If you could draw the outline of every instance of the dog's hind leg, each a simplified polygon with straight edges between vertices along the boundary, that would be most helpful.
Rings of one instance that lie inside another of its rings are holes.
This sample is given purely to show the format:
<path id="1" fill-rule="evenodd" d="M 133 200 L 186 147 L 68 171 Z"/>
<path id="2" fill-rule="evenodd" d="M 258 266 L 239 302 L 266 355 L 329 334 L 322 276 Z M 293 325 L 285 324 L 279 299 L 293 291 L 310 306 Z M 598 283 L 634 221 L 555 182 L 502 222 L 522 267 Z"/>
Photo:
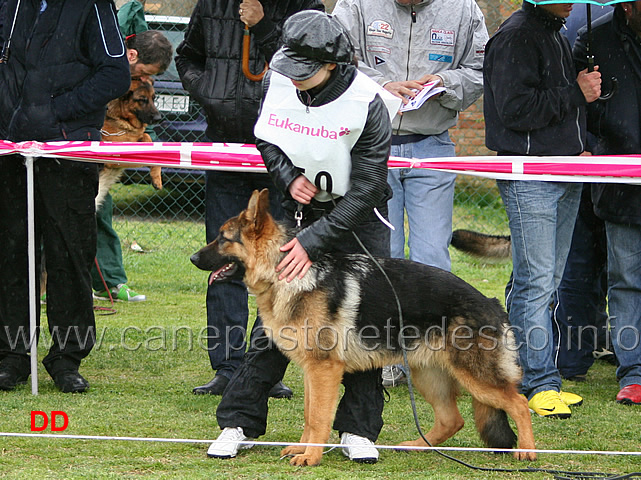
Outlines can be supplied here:
<path id="1" fill-rule="evenodd" d="M 330 434 L 332 421 L 334 417 L 337 404 L 339 387 L 344 373 L 344 364 L 339 361 L 330 360 L 326 361 L 320 361 L 316 359 L 310 359 L 303 367 L 305 379 L 305 426 L 303 437 L 307 443 L 315 443 L 320 444 L 327 443 Z M 290 460 L 290 464 L 297 466 L 314 466 L 321 462 L 323 447 L 319 446 L 307 446 L 304 452 L 296 455 Z"/>
<path id="2" fill-rule="evenodd" d="M 518 393 L 516 385 L 507 381 L 504 385 L 497 385 L 496 379 L 489 380 L 476 378 L 468 373 L 460 371 L 457 378 L 463 387 L 467 389 L 474 398 L 475 419 L 478 431 L 482 439 L 489 447 L 504 448 L 511 448 L 514 444 L 514 433 L 509 425 L 505 414 L 509 415 L 516 424 L 518 435 L 518 449 L 534 449 L 535 445 L 530 414 L 527 399 Z M 523 460 L 536 460 L 536 452 L 513 452 L 516 459 Z"/>
<path id="3" fill-rule="evenodd" d="M 434 427 L 424 436 L 432 447 L 442 443 L 451 437 L 463 427 L 464 421 L 458 409 L 456 401 L 458 394 L 458 386 L 452 377 L 439 367 L 428 367 L 424 368 L 412 368 L 411 371 L 413 384 L 434 410 Z M 399 446 L 429 446 L 421 436 L 418 440 L 402 442 Z"/>

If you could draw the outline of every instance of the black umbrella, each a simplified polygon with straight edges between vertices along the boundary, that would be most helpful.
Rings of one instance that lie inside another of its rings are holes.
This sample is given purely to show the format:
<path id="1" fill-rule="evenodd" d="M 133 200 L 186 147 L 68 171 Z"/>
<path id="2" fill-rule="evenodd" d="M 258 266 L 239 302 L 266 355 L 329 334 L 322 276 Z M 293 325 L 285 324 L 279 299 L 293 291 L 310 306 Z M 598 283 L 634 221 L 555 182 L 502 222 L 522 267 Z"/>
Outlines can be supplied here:
<path id="1" fill-rule="evenodd" d="M 591 53 L 592 35 L 592 18 L 591 5 L 606 6 L 613 5 L 617 3 L 621 3 L 630 0 L 577 0 L 569 2 L 566 0 L 527 0 L 534 5 L 539 5 L 565 3 L 582 3 L 586 5 L 587 27 L 587 37 L 585 45 L 587 58 L 587 64 L 588 72 L 594 71 L 595 60 L 593 54 Z M 618 82 L 616 78 L 612 76 L 612 90 L 606 94 L 601 96 L 599 100 L 606 100 L 612 97 L 616 91 L 618 86 Z"/>

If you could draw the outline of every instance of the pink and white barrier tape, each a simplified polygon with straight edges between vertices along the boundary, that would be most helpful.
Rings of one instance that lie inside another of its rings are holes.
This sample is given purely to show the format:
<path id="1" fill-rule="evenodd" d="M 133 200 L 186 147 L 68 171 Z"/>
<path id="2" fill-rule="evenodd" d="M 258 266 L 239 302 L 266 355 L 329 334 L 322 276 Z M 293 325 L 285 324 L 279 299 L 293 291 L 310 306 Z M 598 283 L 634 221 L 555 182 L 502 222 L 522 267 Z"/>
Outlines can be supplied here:
<path id="1" fill-rule="evenodd" d="M 265 172 L 265 167 L 259 152 L 253 144 L 196 143 L 172 143 L 62 142 L 43 143 L 34 141 L 18 143 L 0 141 L 0 156 L 17 153 L 24 156 L 60 158 L 105 163 L 120 163 L 128 165 L 155 165 L 179 168 L 257 172 Z M 587 181 L 641 184 L 641 154 L 634 155 L 553 157 L 505 156 L 484 156 L 450 157 L 431 159 L 410 159 L 391 156 L 388 164 L 390 168 L 426 168 L 498 179 L 519 179 L 580 182 Z"/>

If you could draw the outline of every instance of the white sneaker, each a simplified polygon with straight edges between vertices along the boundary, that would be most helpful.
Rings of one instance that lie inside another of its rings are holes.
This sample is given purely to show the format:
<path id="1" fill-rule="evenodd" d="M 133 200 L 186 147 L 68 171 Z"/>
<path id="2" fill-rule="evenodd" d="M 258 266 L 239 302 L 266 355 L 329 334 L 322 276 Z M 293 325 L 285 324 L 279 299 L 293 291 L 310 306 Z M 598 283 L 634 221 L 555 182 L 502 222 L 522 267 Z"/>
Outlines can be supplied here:
<path id="1" fill-rule="evenodd" d="M 236 456 L 239 449 L 248 449 L 254 446 L 251 444 L 240 444 L 237 442 L 244 442 L 248 440 L 241 427 L 225 427 L 219 436 L 210 446 L 207 452 L 208 457 L 226 459 L 237 457 Z"/>
<path id="2" fill-rule="evenodd" d="M 375 444 L 368 439 L 360 436 L 345 432 L 341 436 L 341 445 L 345 445 L 342 449 L 344 455 L 346 455 L 351 460 L 360 463 L 367 463 L 372 464 L 377 462 L 379 457 L 379 453 L 375 446 Z"/>
<path id="3" fill-rule="evenodd" d="M 407 383 L 407 379 L 405 374 L 403 370 L 397 365 L 389 365 L 383 367 L 382 372 L 382 383 L 384 387 L 394 387 L 398 385 Z"/>

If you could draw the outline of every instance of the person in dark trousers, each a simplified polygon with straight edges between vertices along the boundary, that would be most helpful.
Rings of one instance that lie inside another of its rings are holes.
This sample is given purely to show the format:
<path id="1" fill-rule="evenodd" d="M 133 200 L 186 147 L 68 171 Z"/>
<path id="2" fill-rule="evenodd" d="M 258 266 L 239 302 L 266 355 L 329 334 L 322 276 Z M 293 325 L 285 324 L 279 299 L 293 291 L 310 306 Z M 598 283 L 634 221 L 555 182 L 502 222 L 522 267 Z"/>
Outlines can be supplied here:
<path id="1" fill-rule="evenodd" d="M 111 0 L 91 0 L 26 1 L 8 0 L 2 36 L 11 45 L 0 66 L 0 137 L 12 141 L 99 141 L 107 103 L 128 91 L 130 79 L 126 53 L 115 17 L 115 8 Z M 34 162 L 36 246 L 42 243 L 47 260 L 47 289 L 51 295 L 47 308 L 49 329 L 53 340 L 50 350 L 43 363 L 59 389 L 65 392 L 83 392 L 90 386 L 78 371 L 81 361 L 89 354 L 95 342 L 95 329 L 90 272 L 96 252 L 96 228 L 94 198 L 97 192 L 97 164 L 41 158 Z M 0 390 L 11 390 L 27 380 L 30 371 L 29 320 L 26 183 L 22 156 L 14 155 L 0 158 L 0 243 L 4 247 L 0 259 L 0 328 Z M 36 249 L 36 271 L 40 270 L 40 249 Z M 15 19 L 15 29 L 10 29 Z"/>
<path id="2" fill-rule="evenodd" d="M 585 106 L 600 96 L 600 75 L 598 71 L 576 73 L 568 40 L 559 33 L 572 9 L 572 4 L 567 3 L 536 6 L 524 0 L 521 8 L 502 24 L 486 46 L 484 68 L 484 111 L 486 123 L 486 146 L 500 155 L 579 155 L 584 152 L 586 136 Z M 497 180 L 498 185 L 507 213 L 512 238 L 513 279 L 506 290 L 506 306 L 519 350 L 519 358 L 523 373 L 521 391 L 528 398 L 530 409 L 539 415 L 551 418 L 568 418 L 572 414 L 569 406 L 582 403 L 581 397 L 561 391 L 561 377 L 554 363 L 550 306 L 563 273 L 580 200 L 582 183 L 511 180 Z"/>
<path id="3" fill-rule="evenodd" d="M 279 40 L 283 23 L 290 15 L 305 9 L 324 10 L 321 0 L 243 0 L 199 0 L 192 14 L 184 40 L 177 49 L 176 65 L 184 87 L 202 107 L 207 120 L 206 135 L 211 142 L 255 144 L 253 131 L 261 96 L 261 81 L 250 80 L 243 72 L 242 65 L 243 36 L 248 25 L 250 36 L 249 67 L 251 74 L 259 74 L 280 45 Z M 222 394 L 231 377 L 242 361 L 246 347 L 245 338 L 248 320 L 248 292 L 243 282 L 234 281 L 219 287 L 208 286 L 207 295 L 208 352 L 211 366 L 216 373 L 211 382 L 193 389 L 194 394 Z M 281 217 L 280 196 L 267 174 L 238 172 L 208 171 L 206 175 L 206 239 L 208 243 L 215 238 L 222 223 L 245 208 L 254 189 L 270 188 L 271 211 L 275 218 Z M 275 397 L 291 397 L 292 391 L 280 382 L 270 394 Z"/>
<path id="4" fill-rule="evenodd" d="M 274 182 L 284 196 L 285 222 L 294 228 L 296 213 L 300 213 L 300 228 L 295 237 L 281 248 L 285 255 L 277 268 L 281 282 L 303 277 L 313 262 L 327 252 L 364 253 L 351 232 L 357 235 L 373 256 L 389 257 L 389 229 L 378 216 L 387 217 L 386 201 L 392 193 L 387 181 L 387 164 L 391 143 L 391 119 L 401 106 L 399 100 L 357 69 L 354 64 L 354 48 L 346 31 L 336 18 L 320 12 L 307 11 L 296 14 L 287 21 L 283 30 L 284 45 L 273 57 L 264 84 L 264 97 L 256 127 L 257 145 Z M 210 457 L 229 458 L 236 456 L 239 447 L 238 442 L 265 434 L 267 418 L 267 391 L 282 378 L 289 361 L 271 342 L 258 323 L 252 331 L 251 348 L 225 391 L 217 410 L 217 420 L 223 431 L 207 452 Z M 374 444 L 382 427 L 383 391 L 380 369 L 344 375 L 345 393 L 339 404 L 333 427 L 340 434 L 344 452 L 353 462 L 374 463 L 379 457 Z M 315 136 L 279 128 L 272 118 L 288 118 L 288 123 L 304 125 L 301 132 L 325 129 L 329 132 L 347 132 L 343 135 Z"/>
<path id="5" fill-rule="evenodd" d="M 616 399 L 619 403 L 641 405 L 641 345 L 639 338 L 641 323 L 641 187 L 636 185 L 601 183 L 592 186 L 592 198 L 596 215 L 605 222 L 607 241 L 608 308 L 614 352 L 618 361 L 617 376 L 620 386 Z M 609 100 L 592 103 L 588 108 L 588 129 L 598 138 L 593 153 L 598 155 L 641 154 L 641 46 L 641 1 L 618 3 L 613 11 L 594 22 L 590 47 L 604 79 L 604 92 L 612 91 L 611 77 L 617 78 L 618 89 Z M 574 59 L 579 70 L 586 65 L 587 29 L 582 29 L 575 44 Z"/>

